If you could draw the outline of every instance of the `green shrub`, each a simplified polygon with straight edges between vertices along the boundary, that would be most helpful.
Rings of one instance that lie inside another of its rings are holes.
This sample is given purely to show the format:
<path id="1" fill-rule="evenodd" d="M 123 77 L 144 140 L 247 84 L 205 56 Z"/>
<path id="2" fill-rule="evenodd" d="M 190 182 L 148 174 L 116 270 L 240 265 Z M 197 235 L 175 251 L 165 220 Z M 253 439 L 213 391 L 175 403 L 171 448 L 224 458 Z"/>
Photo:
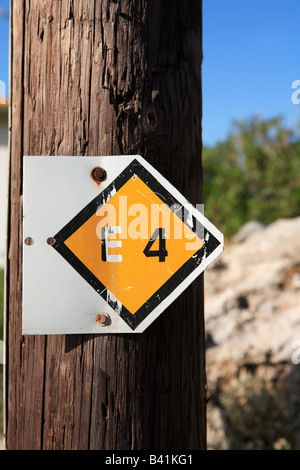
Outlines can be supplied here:
<path id="1" fill-rule="evenodd" d="M 258 116 L 248 120 L 234 123 L 233 130 L 224 142 L 220 142 L 212 147 L 203 147 L 204 205 L 205 215 L 228 237 L 232 236 L 243 224 L 250 220 L 258 220 L 268 224 L 280 218 L 293 217 L 300 215 L 300 188 L 299 184 L 300 164 L 300 141 L 295 131 L 285 128 L 281 117 L 263 121 Z"/>
<path id="2" fill-rule="evenodd" d="M 236 382 L 234 386 L 221 392 L 220 400 L 226 435 L 229 441 L 231 450 L 300 450 L 300 397 L 293 395 L 282 387 L 268 384 L 264 380 L 257 381 L 250 375 L 244 379 Z"/>

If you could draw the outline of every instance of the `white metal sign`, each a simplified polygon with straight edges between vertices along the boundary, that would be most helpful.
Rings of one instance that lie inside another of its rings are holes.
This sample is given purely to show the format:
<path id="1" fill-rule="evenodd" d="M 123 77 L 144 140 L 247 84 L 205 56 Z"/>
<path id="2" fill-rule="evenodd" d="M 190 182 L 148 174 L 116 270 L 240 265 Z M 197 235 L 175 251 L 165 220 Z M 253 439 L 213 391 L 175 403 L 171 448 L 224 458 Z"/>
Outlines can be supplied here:
<path id="1" fill-rule="evenodd" d="M 223 250 L 223 235 L 160 174 L 140 156 L 80 157 L 47 157 L 25 156 L 24 161 L 23 220 L 23 334 L 120 333 L 142 333 Z"/>

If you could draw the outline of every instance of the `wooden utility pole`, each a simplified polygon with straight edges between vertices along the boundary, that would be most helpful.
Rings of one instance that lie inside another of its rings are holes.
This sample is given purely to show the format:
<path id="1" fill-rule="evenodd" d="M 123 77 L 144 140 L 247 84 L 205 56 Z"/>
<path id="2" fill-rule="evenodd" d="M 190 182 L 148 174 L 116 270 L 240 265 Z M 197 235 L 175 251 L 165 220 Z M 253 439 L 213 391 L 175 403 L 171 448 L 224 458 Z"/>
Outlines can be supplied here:
<path id="1" fill-rule="evenodd" d="M 201 202 L 202 181 L 201 164 L 201 74 L 202 52 L 202 2 L 198 0 L 23 0 L 11 0 L 11 155 L 7 286 L 6 449 L 71 449 L 136 450 L 204 449 L 206 440 L 205 405 L 205 346 L 202 278 L 195 281 L 143 334 L 22 336 L 22 155 L 66 155 L 83 156 L 141 154 L 194 204 Z"/>

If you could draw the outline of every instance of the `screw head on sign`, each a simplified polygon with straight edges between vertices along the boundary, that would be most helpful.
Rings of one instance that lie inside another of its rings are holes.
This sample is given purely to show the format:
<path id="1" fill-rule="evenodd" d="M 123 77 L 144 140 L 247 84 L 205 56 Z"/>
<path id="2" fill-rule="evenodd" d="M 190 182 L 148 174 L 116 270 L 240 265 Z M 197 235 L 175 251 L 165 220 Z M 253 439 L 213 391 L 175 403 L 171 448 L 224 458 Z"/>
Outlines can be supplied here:
<path id="1" fill-rule="evenodd" d="M 109 322 L 109 317 L 108 315 L 104 313 L 101 313 L 96 316 L 96 323 L 101 326 L 107 326 Z"/>
<path id="2" fill-rule="evenodd" d="M 91 171 L 90 175 L 93 180 L 98 184 L 99 184 L 105 180 L 107 176 L 107 174 L 105 170 L 103 168 L 99 167 L 94 167 Z"/>

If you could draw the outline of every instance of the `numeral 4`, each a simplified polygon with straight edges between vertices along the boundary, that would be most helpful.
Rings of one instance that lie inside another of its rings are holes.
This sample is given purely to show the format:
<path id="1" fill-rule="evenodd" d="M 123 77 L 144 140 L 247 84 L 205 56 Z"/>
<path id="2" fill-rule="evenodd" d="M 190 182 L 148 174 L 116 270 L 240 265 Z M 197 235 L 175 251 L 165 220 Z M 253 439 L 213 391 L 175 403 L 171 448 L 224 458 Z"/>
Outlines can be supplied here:
<path id="1" fill-rule="evenodd" d="M 165 258 L 169 255 L 166 249 L 166 244 L 165 229 L 163 228 L 157 228 L 154 232 L 146 246 L 143 252 L 144 253 L 146 257 L 159 257 L 159 262 L 165 262 Z M 151 248 L 153 244 L 158 237 L 159 239 L 159 249 L 157 250 L 151 250 Z"/>

